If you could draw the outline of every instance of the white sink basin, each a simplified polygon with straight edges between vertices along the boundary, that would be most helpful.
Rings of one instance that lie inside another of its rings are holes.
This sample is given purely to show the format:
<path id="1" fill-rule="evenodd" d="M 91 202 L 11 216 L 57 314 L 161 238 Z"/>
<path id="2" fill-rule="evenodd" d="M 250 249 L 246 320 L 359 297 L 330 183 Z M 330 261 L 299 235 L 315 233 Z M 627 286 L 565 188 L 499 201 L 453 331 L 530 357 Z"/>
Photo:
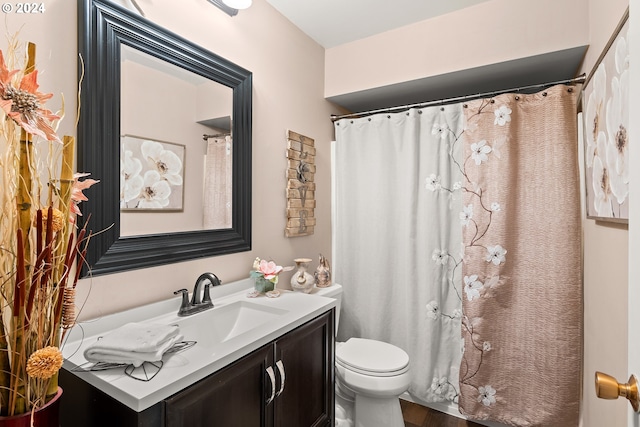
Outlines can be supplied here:
<path id="1" fill-rule="evenodd" d="M 136 411 L 142 411 L 217 371 L 332 308 L 336 305 L 335 300 L 321 296 L 285 291 L 277 298 L 268 298 L 263 295 L 256 298 L 247 298 L 248 291 L 252 289 L 252 282 L 248 279 L 213 287 L 211 292 L 214 308 L 185 317 L 176 316 L 181 302 L 180 298 L 173 298 L 80 323 L 74 327 L 66 338 L 62 350 L 65 357 L 64 368 Z M 163 367 L 151 381 L 145 382 L 130 378 L 124 374 L 124 369 L 93 371 L 85 369 L 91 365 L 84 357 L 84 350 L 109 332 L 129 322 L 146 322 L 170 325 L 177 324 L 184 341 L 197 341 L 195 345 L 182 351 L 165 355 Z"/>
<path id="2" fill-rule="evenodd" d="M 242 300 L 233 302 L 185 317 L 180 318 L 177 322 L 170 322 L 178 325 L 185 340 L 197 341 L 196 346 L 212 347 L 245 333 L 255 328 L 260 327 L 288 313 L 288 310 L 257 304 L 249 301 Z"/>

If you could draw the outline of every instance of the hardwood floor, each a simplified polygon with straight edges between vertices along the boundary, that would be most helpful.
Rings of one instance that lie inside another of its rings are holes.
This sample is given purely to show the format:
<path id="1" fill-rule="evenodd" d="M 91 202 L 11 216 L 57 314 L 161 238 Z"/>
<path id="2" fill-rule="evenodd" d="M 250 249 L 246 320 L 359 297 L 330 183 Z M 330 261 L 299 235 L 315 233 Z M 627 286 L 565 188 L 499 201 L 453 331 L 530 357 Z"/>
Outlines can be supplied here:
<path id="1" fill-rule="evenodd" d="M 406 401 L 401 399 L 400 402 L 406 427 L 483 427 L 482 425 L 469 421 L 468 421 L 433 410 L 411 402 Z"/>

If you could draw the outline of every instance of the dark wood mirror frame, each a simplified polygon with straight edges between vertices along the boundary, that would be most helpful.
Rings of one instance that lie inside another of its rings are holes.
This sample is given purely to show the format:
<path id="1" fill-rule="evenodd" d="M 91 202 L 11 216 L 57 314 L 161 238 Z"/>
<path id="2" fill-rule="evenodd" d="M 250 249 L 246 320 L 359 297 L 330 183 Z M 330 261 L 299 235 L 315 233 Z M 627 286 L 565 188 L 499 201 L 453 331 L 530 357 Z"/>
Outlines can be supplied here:
<path id="1" fill-rule="evenodd" d="M 106 0 L 79 0 L 78 47 L 80 58 L 79 74 L 84 73 L 80 97 L 81 109 L 78 127 L 78 172 L 91 172 L 91 177 L 102 181 L 86 191 L 89 200 L 80 204 L 83 216 L 79 218 L 79 227 L 88 220 L 88 228 L 96 233 L 91 240 L 81 276 L 99 275 L 155 266 L 198 258 L 251 250 L 251 199 L 252 73 L 125 9 Z M 234 142 L 232 180 L 232 227 L 228 229 L 195 231 L 135 236 L 120 236 L 120 206 L 120 57 L 123 44 L 203 76 L 233 89 L 232 130 Z"/>

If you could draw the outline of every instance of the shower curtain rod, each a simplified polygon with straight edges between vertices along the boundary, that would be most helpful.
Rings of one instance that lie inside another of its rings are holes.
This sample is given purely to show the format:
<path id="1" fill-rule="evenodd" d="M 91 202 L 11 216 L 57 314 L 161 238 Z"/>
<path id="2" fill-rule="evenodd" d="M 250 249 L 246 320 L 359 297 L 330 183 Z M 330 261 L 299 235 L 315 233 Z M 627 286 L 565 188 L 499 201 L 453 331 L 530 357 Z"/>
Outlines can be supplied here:
<path id="1" fill-rule="evenodd" d="M 462 101 L 467 101 L 487 97 L 492 97 L 501 94 L 539 88 L 544 88 L 554 86 L 560 84 L 580 84 L 584 83 L 587 75 L 583 74 L 574 78 L 553 82 L 537 84 L 520 87 L 496 91 L 437 100 L 399 106 L 341 115 L 331 115 L 330 117 L 332 122 L 345 118 L 355 118 L 364 117 L 378 113 L 402 112 L 412 108 L 420 108 L 435 105 L 440 105 L 449 104 Z"/>
<path id="2" fill-rule="evenodd" d="M 218 134 L 203 134 L 203 140 L 206 141 L 211 138 L 216 138 L 220 137 L 227 136 L 231 135 L 231 133 L 222 133 Z"/>

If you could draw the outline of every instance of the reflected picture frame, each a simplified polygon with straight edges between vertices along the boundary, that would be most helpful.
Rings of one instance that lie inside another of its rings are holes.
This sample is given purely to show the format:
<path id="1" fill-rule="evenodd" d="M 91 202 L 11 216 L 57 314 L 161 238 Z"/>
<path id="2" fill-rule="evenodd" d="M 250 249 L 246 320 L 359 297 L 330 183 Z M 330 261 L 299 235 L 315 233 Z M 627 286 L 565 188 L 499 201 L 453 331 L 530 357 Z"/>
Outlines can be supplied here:
<path id="1" fill-rule="evenodd" d="M 121 181 L 120 207 L 121 211 L 134 212 L 182 212 L 184 208 L 184 180 L 186 145 L 129 135 L 122 135 L 121 140 L 121 170 L 120 177 Z"/>
<path id="2" fill-rule="evenodd" d="M 582 127 L 584 158 L 586 215 L 588 219 L 621 223 L 628 223 L 629 215 L 629 142 L 628 133 L 629 118 L 628 99 L 629 63 L 628 30 L 629 12 L 628 7 L 623 16 L 584 84 L 581 95 Z"/>

